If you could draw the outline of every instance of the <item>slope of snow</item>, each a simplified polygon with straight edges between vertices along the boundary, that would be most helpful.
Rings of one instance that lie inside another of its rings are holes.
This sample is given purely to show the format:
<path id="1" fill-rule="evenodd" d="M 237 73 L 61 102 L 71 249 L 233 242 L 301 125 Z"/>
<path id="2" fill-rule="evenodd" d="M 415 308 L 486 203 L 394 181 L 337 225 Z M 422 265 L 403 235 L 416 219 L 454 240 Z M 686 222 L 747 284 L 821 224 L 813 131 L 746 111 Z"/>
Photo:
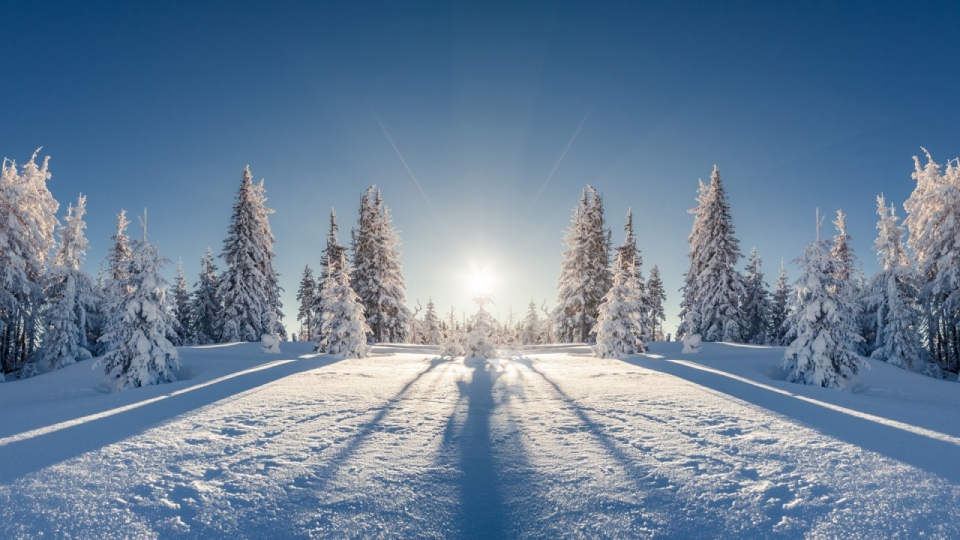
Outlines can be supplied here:
<path id="1" fill-rule="evenodd" d="M 786 384 L 777 366 L 784 349 L 706 343 L 701 354 L 680 355 L 680 343 L 653 343 L 651 353 L 620 360 L 596 360 L 585 346 L 546 346 L 503 355 L 497 366 L 482 360 L 436 358 L 435 348 L 401 345 L 377 346 L 366 360 L 339 360 L 310 354 L 311 344 L 283 343 L 281 355 L 262 355 L 258 343 L 180 350 L 184 366 L 178 383 L 107 394 L 101 378 L 85 362 L 48 375 L 0 385 L 0 404 L 8 419 L 0 427 L 0 537 L 189 537 L 436 538 L 723 537 L 958 537 L 960 526 L 951 516 L 960 498 L 960 428 L 957 383 L 923 378 L 874 361 L 850 393 Z"/>

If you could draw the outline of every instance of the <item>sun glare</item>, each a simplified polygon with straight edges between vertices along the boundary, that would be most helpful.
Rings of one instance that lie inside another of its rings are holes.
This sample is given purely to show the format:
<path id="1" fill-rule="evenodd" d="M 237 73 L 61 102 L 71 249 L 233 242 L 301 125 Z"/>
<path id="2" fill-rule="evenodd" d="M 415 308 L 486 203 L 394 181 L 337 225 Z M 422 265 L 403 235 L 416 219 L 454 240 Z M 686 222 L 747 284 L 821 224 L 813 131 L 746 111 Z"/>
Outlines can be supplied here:
<path id="1" fill-rule="evenodd" d="M 478 293 L 487 294 L 492 293 L 493 279 L 490 273 L 483 268 L 481 268 L 474 271 L 469 278 L 470 286 L 473 293 Z"/>

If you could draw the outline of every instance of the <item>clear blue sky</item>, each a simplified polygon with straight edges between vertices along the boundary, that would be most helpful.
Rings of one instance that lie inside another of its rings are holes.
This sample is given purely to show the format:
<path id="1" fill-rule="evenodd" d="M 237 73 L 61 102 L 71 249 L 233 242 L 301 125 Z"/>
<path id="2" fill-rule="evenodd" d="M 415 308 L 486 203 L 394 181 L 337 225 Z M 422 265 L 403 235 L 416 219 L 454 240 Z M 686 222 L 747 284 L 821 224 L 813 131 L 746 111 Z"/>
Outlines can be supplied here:
<path id="1" fill-rule="evenodd" d="M 960 107 L 957 100 L 960 4 L 953 2 L 739 2 L 339 3 L 0 2 L 0 59 L 2 64 L 0 154 L 24 162 L 39 145 L 52 159 L 51 190 L 64 207 L 81 192 L 88 195 L 89 272 L 96 273 L 121 207 L 135 213 L 148 206 L 152 238 L 169 259 L 182 258 L 192 284 L 205 247 L 219 252 L 242 169 L 246 164 L 267 186 L 288 328 L 296 332 L 294 294 L 304 264 L 318 265 L 329 209 L 336 207 L 345 230 L 355 223 L 360 194 L 370 183 L 379 185 L 400 229 L 409 300 L 434 298 L 441 308 L 473 309 L 465 277 L 481 265 L 497 276 L 493 289 L 502 318 L 508 305 L 521 310 L 531 296 L 554 304 L 563 229 L 585 183 L 601 189 L 616 242 L 627 207 L 633 207 L 646 270 L 658 262 L 668 287 L 668 328 L 674 328 L 697 180 L 708 177 L 714 163 L 720 165 L 744 253 L 755 245 L 764 257 L 771 284 L 781 258 L 793 259 L 813 236 L 814 210 L 846 210 L 855 248 L 871 273 L 874 269 L 875 196 L 882 191 L 899 206 L 912 191 L 912 158 L 924 145 L 941 162 L 960 154 Z M 378 115 L 432 203 L 428 206 L 376 121 Z M 584 117 L 584 125 L 535 205 L 531 203 Z"/>

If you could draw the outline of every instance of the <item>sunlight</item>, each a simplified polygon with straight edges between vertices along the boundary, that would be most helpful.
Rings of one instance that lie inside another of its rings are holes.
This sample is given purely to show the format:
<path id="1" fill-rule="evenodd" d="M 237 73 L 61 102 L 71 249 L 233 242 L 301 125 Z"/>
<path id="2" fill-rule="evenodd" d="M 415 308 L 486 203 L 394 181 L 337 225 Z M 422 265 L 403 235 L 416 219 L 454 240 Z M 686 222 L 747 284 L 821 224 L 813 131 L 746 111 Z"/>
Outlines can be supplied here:
<path id="1" fill-rule="evenodd" d="M 480 267 L 473 272 L 469 277 L 469 282 L 472 293 L 487 294 L 492 293 L 492 288 L 494 284 L 493 276 L 483 267 Z"/>

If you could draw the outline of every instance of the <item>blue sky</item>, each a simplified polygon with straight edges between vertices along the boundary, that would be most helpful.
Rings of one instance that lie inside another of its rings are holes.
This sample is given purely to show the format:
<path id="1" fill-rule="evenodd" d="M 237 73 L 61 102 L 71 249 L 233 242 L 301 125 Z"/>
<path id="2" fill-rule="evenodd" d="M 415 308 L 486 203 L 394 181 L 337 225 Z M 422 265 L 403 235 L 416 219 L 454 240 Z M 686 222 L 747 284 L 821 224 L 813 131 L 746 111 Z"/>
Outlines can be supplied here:
<path id="1" fill-rule="evenodd" d="M 646 270 L 659 263 L 668 288 L 668 328 L 674 328 L 697 183 L 719 164 L 744 252 L 755 246 L 764 257 L 771 285 L 781 258 L 791 260 L 814 235 L 814 209 L 847 211 L 850 235 L 868 273 L 874 271 L 875 196 L 881 192 L 900 206 L 912 189 L 912 158 L 924 146 L 941 162 L 960 154 L 956 31 L 960 4 L 944 2 L 721 2 L 367 3 L 359 2 L 101 3 L 5 2 L 0 5 L 0 58 L 2 62 L 0 153 L 23 163 L 39 145 L 52 159 L 51 190 L 64 207 L 81 192 L 88 195 L 88 270 L 95 274 L 121 207 L 135 213 L 148 206 L 152 238 L 172 261 L 182 258 L 192 283 L 205 247 L 219 252 L 242 169 L 247 163 L 267 187 L 288 327 L 296 331 L 294 295 L 303 265 L 318 263 L 330 207 L 336 207 L 345 230 L 355 223 L 360 194 L 370 183 L 380 186 L 400 231 L 410 304 L 432 295 L 440 308 L 473 311 L 467 277 L 481 267 L 496 277 L 491 287 L 502 319 L 509 305 L 521 310 L 531 297 L 554 304 L 563 229 L 585 183 L 601 190 L 617 242 L 627 207 L 633 207 Z M 376 120 L 381 120 L 432 204 L 428 206 Z M 533 200 L 582 121 L 582 128 L 535 205 Z"/>

